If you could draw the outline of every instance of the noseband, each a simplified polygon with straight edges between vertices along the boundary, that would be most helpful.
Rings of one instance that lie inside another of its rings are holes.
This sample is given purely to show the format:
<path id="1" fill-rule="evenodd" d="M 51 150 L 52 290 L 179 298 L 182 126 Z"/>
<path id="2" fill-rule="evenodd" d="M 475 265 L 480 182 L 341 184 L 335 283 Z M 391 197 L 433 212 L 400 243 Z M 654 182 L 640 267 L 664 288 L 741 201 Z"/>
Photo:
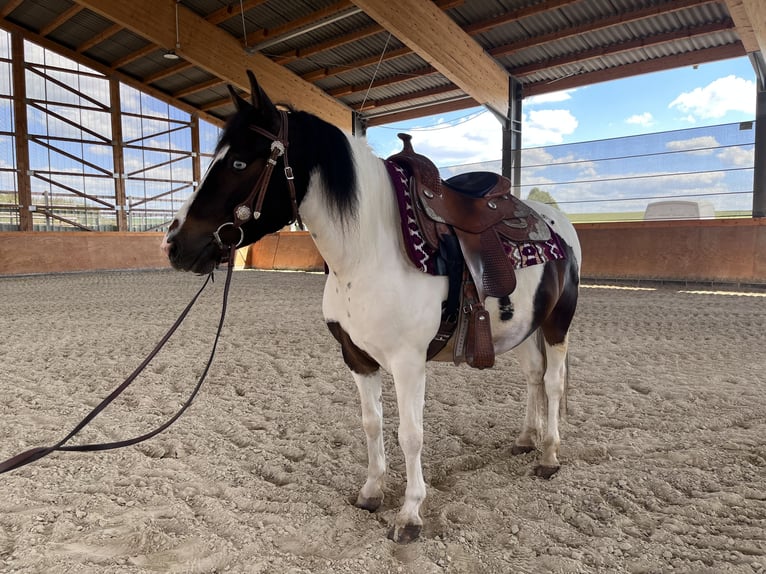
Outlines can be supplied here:
<path id="1" fill-rule="evenodd" d="M 255 220 L 259 219 L 262 213 L 262 207 L 267 189 L 278 157 L 283 156 L 284 166 L 284 173 L 286 178 L 293 212 L 292 217 L 288 224 L 297 221 L 299 226 L 303 226 L 298 210 L 297 197 L 294 182 L 293 170 L 289 164 L 287 151 L 288 143 L 288 117 L 285 111 L 280 110 L 280 127 L 276 135 L 257 126 L 250 126 L 251 130 L 271 140 L 271 152 L 264 169 L 260 174 L 249 195 L 243 202 L 236 206 L 233 212 L 234 221 L 223 223 L 213 234 L 215 242 L 225 253 L 228 246 L 240 247 L 244 239 L 244 234 L 242 227 L 251 217 Z M 221 231 L 230 226 L 239 231 L 239 238 L 237 242 L 225 243 L 220 235 Z"/>

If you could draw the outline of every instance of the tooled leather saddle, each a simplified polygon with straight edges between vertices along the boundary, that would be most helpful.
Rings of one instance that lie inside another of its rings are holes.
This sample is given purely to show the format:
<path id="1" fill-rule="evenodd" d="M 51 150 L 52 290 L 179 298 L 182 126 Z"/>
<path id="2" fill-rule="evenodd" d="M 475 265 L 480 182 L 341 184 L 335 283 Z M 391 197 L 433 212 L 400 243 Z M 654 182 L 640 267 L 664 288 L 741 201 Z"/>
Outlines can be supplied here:
<path id="1" fill-rule="evenodd" d="M 527 241 L 537 242 L 551 239 L 551 230 L 539 215 L 510 193 L 510 180 L 492 172 L 472 172 L 442 180 L 436 167 L 428 158 L 415 152 L 409 134 L 397 134 L 403 142 L 403 151 L 389 157 L 387 161 L 399 166 L 408 177 L 408 187 L 418 228 L 429 250 L 440 255 L 450 282 L 450 294 L 443 308 L 441 327 L 428 349 L 428 359 L 437 355 L 454 335 L 453 358 L 456 365 L 464 361 L 474 368 L 492 368 L 495 357 L 489 314 L 483 305 L 486 297 L 502 298 L 511 294 L 516 286 L 515 266 L 507 252 L 508 246 Z M 459 285 L 459 294 L 454 293 L 455 284 Z"/>

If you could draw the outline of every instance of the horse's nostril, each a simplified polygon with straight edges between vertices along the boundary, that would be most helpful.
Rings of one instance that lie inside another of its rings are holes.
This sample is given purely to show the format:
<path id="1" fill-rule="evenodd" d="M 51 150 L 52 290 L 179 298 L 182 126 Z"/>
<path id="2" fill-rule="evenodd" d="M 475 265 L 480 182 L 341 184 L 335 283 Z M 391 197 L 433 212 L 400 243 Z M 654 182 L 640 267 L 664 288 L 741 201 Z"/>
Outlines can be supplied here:
<path id="1" fill-rule="evenodd" d="M 168 233 L 170 233 L 177 229 L 179 226 L 180 225 L 178 219 L 174 219 L 168 229 Z"/>

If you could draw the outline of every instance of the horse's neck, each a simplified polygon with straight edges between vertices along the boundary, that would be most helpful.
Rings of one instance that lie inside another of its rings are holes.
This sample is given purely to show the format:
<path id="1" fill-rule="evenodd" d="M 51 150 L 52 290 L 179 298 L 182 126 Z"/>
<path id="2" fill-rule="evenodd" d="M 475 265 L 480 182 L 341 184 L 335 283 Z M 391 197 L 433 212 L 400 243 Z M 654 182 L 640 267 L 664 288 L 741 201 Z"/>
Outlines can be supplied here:
<path id="1" fill-rule="evenodd" d="M 301 215 L 327 265 L 338 274 L 352 274 L 387 265 L 400 255 L 398 235 L 399 231 L 397 207 L 386 168 L 382 161 L 374 155 L 364 140 L 351 137 L 350 142 L 357 175 L 358 203 L 356 212 L 342 220 L 329 206 L 321 178 L 317 173 L 313 176 L 306 196 L 301 204 Z"/>

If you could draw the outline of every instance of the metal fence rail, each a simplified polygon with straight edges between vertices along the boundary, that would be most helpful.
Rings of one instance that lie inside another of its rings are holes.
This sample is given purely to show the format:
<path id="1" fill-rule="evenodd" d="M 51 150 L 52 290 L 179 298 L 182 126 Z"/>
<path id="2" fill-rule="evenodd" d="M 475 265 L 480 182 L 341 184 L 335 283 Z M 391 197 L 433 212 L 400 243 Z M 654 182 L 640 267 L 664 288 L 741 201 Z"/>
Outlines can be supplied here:
<path id="1" fill-rule="evenodd" d="M 755 122 L 742 122 L 578 143 L 522 149 L 520 196 L 526 198 L 531 193 L 545 192 L 572 220 L 584 222 L 643 220 L 650 204 L 669 201 L 696 204 L 702 214 L 713 213 L 715 218 L 750 217 L 752 211 Z M 440 168 L 443 177 L 474 170 L 500 171 L 500 159 L 496 161 Z M 685 217 L 683 211 L 669 209 L 667 218 L 677 219 Z"/>

